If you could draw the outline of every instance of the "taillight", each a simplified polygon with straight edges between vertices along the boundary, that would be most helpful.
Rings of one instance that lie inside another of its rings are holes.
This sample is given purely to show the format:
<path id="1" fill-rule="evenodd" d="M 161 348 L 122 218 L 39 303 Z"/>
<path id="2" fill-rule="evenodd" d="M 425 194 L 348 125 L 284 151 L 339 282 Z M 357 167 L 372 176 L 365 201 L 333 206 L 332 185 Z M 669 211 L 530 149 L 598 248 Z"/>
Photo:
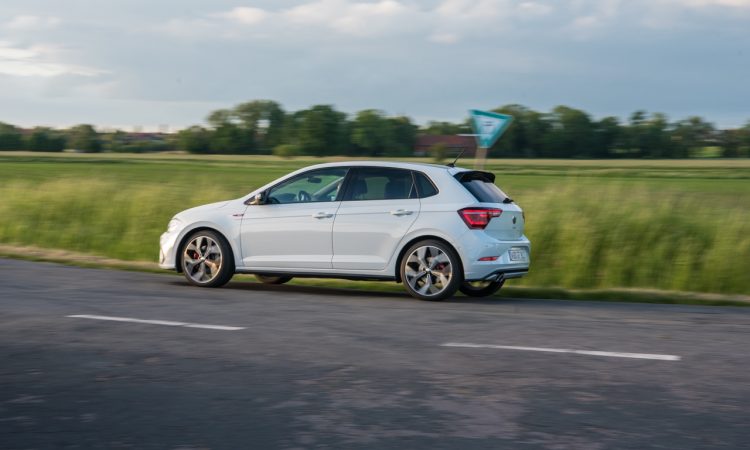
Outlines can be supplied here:
<path id="1" fill-rule="evenodd" d="M 474 229 L 484 229 L 493 217 L 498 217 L 502 214 L 502 209 L 492 208 L 465 208 L 458 211 L 458 213 L 469 228 Z"/>

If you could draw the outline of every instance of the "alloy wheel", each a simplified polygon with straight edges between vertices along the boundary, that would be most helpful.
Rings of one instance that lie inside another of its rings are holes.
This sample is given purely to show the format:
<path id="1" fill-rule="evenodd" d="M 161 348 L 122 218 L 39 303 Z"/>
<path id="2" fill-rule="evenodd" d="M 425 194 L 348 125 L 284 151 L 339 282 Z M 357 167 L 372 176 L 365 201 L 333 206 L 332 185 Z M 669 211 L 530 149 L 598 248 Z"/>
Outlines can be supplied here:
<path id="1" fill-rule="evenodd" d="M 408 256 L 404 270 L 404 275 L 409 286 L 417 293 L 423 296 L 428 297 L 437 296 L 444 292 L 448 287 L 453 276 L 453 267 L 450 258 L 444 251 L 439 248 L 434 246 L 426 245 L 417 248 Z"/>
<path id="2" fill-rule="evenodd" d="M 213 238 L 203 235 L 199 235 L 190 241 L 183 252 L 183 263 L 185 274 L 192 280 L 197 283 L 202 284 L 208 283 L 215 279 L 219 274 L 221 270 L 223 257 L 221 249 L 219 245 Z"/>

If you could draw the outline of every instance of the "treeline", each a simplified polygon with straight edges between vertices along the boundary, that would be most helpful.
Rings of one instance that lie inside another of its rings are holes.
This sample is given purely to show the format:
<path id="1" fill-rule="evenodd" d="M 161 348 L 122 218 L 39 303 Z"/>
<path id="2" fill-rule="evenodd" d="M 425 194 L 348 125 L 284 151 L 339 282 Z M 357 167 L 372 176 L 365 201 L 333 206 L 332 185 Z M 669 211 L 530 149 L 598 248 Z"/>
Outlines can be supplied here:
<path id="1" fill-rule="evenodd" d="M 0 122 L 0 150 L 26 150 L 44 152 L 61 152 L 67 149 L 88 153 L 109 152 L 116 152 L 137 153 L 175 150 L 173 137 L 161 135 L 157 133 L 129 133 L 119 130 L 111 132 L 98 132 L 92 125 L 84 124 L 61 130 L 44 127 L 36 127 L 32 129 L 25 130 L 6 123 Z M 146 135 L 145 138 L 138 135 Z"/>
<path id="2" fill-rule="evenodd" d="M 66 130 L 55 130 L 41 127 L 30 130 L 21 130 L 11 125 L 0 123 L 0 150 L 61 151 L 68 148 L 88 152 L 108 151 L 117 152 L 137 152 L 175 150 L 203 154 L 273 154 L 284 157 L 345 155 L 356 156 L 412 156 L 418 135 L 452 135 L 473 133 L 468 119 L 458 123 L 433 121 L 419 128 L 408 116 L 391 117 L 378 110 L 363 110 L 351 117 L 329 105 L 317 105 L 301 111 L 287 112 L 276 101 L 256 100 L 212 112 L 208 117 L 206 125 L 196 125 L 170 135 L 159 134 L 135 139 L 134 134 L 121 131 L 99 133 L 90 125 L 79 125 Z M 737 129 L 719 129 L 702 118 L 695 116 L 672 122 L 664 114 L 636 111 L 624 122 L 616 117 L 605 117 L 597 120 L 584 111 L 560 105 L 549 112 L 539 112 L 520 105 L 507 105 L 493 110 L 514 116 L 514 122 L 489 154 L 494 157 L 595 158 L 685 158 L 707 156 L 750 157 L 750 122 Z M 445 149 L 435 149 L 439 155 Z"/>
<path id="3" fill-rule="evenodd" d="M 208 127 L 196 126 L 180 131 L 177 135 L 177 148 L 192 153 L 214 153 L 275 154 L 281 156 L 294 156 L 303 155 L 318 156 L 341 155 L 374 156 L 407 156 L 412 154 L 419 128 L 407 117 L 388 117 L 378 110 L 366 110 L 358 112 L 353 118 L 329 105 L 317 105 L 305 110 L 287 113 L 277 102 L 260 100 L 241 104 L 233 108 L 215 111 L 208 116 Z"/>

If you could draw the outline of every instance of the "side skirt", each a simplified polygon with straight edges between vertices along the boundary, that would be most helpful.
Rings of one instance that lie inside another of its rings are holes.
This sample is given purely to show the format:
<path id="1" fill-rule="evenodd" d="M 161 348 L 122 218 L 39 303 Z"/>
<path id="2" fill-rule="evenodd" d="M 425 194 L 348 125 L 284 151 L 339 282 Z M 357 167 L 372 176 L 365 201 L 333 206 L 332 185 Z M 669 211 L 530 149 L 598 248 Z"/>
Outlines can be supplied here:
<path id="1" fill-rule="evenodd" d="M 367 275 L 338 273 L 334 274 L 328 273 L 310 273 L 298 272 L 276 271 L 266 271 L 250 270 L 238 268 L 235 272 L 241 274 L 253 274 L 268 276 L 288 276 L 296 278 L 318 278 L 339 279 L 343 279 L 355 281 L 391 281 L 395 282 L 396 278 L 392 276 L 378 275 Z"/>

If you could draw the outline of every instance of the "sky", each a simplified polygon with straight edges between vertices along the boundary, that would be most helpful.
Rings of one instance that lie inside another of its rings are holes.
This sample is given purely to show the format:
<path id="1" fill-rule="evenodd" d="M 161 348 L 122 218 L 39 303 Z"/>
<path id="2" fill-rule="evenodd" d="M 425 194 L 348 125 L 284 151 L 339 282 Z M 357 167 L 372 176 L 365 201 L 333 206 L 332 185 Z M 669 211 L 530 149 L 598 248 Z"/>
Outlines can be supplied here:
<path id="1" fill-rule="evenodd" d="M 211 111 L 256 99 L 272 99 L 289 111 L 327 103 L 351 115 L 362 109 L 379 109 L 390 115 L 407 115 L 422 124 L 430 120 L 463 121 L 468 109 L 490 109 L 515 102 L 543 112 L 562 104 L 582 109 L 596 118 L 613 115 L 625 120 L 635 109 L 666 113 L 672 121 L 698 114 L 720 127 L 735 127 L 750 121 L 750 0 L 274 0 L 252 1 L 209 0 L 3 0 L 0 4 L 0 121 L 23 126 L 45 125 L 59 127 L 82 123 L 127 129 L 166 126 L 171 130 L 202 123 Z"/>

